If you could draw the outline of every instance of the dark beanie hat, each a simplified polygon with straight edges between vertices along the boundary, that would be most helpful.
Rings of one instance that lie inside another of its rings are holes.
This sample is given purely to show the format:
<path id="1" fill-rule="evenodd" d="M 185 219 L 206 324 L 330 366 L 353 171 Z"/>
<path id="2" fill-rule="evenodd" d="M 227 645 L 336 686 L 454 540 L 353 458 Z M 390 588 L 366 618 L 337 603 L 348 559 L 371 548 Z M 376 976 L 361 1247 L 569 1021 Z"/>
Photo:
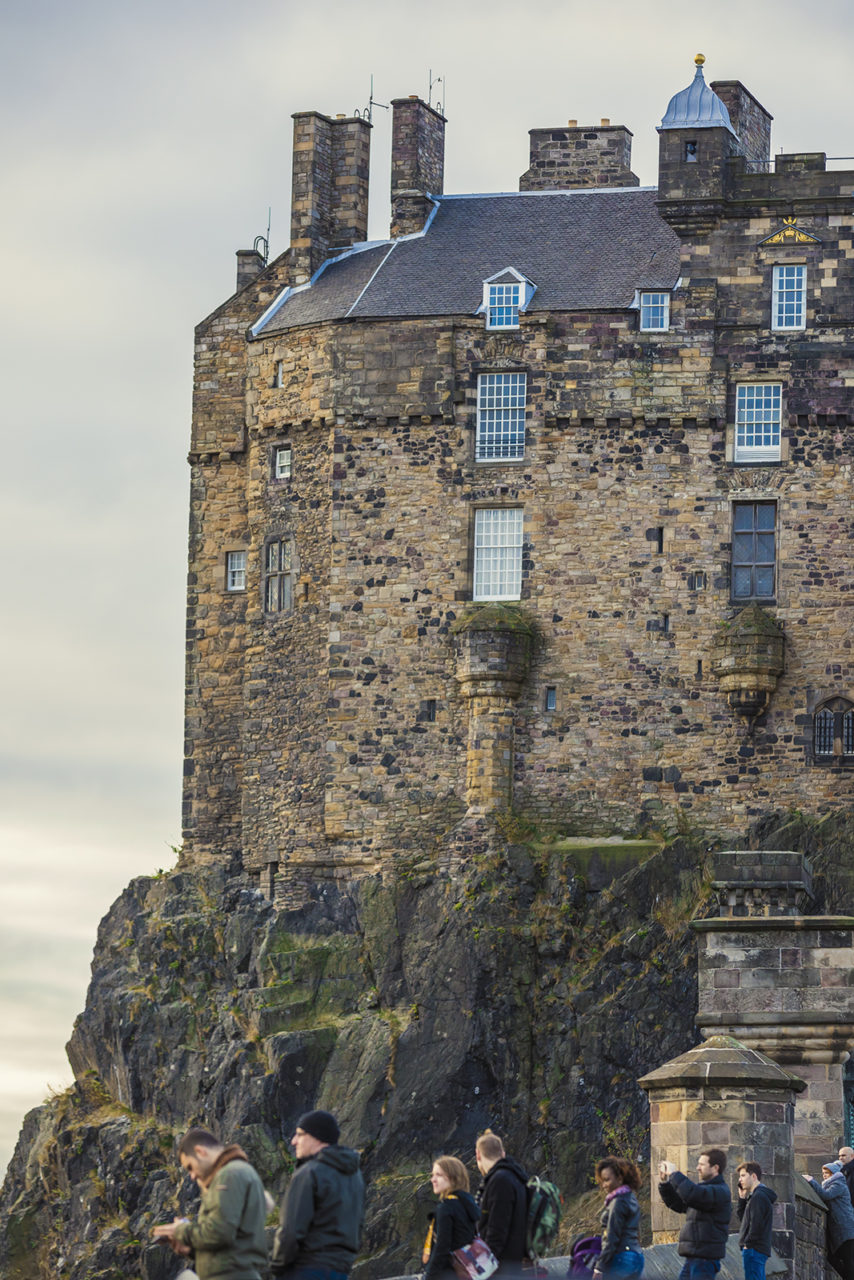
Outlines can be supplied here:
<path id="1" fill-rule="evenodd" d="M 340 1129 L 334 1116 L 329 1112 L 322 1110 L 315 1110 L 303 1114 L 297 1122 L 296 1127 L 320 1141 L 327 1144 L 333 1145 L 337 1143 L 340 1135 Z"/>

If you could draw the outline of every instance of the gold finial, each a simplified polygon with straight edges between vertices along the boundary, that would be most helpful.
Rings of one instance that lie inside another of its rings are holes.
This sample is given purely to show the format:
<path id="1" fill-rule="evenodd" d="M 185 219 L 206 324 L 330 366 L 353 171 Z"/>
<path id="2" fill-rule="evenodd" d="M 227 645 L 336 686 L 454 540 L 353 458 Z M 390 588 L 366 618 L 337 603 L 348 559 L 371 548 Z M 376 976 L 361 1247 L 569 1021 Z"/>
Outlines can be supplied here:
<path id="1" fill-rule="evenodd" d="M 698 67 L 702 67 L 706 61 L 705 56 L 701 54 L 697 54 L 694 59 L 695 63 Z"/>

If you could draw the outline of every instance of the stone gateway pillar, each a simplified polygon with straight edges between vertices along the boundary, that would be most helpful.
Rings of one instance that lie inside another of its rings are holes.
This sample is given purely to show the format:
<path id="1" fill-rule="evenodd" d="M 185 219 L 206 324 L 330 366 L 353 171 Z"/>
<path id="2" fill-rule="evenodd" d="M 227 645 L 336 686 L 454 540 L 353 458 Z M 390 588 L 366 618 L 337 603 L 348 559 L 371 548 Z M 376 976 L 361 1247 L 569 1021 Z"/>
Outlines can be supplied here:
<path id="1" fill-rule="evenodd" d="M 842 1067 L 854 1042 L 854 1004 L 851 985 L 854 966 L 854 918 L 813 915 L 812 875 L 808 860 L 798 851 L 724 851 L 713 856 L 712 871 L 720 915 L 690 922 L 698 937 L 699 1003 L 697 1023 L 703 1035 L 727 1034 L 796 1073 L 807 1085 L 796 1106 L 794 1138 L 797 1170 L 818 1176 L 820 1166 L 844 1141 Z"/>
<path id="2" fill-rule="evenodd" d="M 772 1241 L 776 1253 L 789 1264 L 789 1280 L 795 1280 L 793 1270 L 796 1238 L 795 1177 L 793 1142 L 795 1098 L 805 1084 L 765 1055 L 727 1035 L 717 1035 L 638 1080 L 649 1096 L 651 1133 L 650 1174 L 653 1245 L 676 1241 L 681 1224 L 679 1215 L 666 1208 L 657 1193 L 658 1163 L 667 1159 L 694 1181 L 699 1154 L 713 1146 L 727 1153 L 725 1177 L 733 1193 L 734 1210 L 731 1231 L 737 1230 L 735 1203 L 737 1195 L 736 1166 L 744 1160 L 757 1160 L 763 1171 L 763 1181 L 777 1193 Z"/>

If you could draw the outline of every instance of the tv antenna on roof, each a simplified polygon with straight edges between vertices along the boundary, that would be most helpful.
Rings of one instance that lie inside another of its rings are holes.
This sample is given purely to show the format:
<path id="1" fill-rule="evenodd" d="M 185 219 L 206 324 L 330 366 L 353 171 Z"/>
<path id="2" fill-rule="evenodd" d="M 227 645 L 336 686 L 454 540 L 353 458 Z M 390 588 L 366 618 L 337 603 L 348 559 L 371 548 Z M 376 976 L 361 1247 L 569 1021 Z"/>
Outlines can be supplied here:
<path id="1" fill-rule="evenodd" d="M 443 76 L 438 76 L 434 78 L 432 73 L 432 69 L 428 69 L 428 105 L 433 106 L 432 96 L 434 85 L 442 84 L 444 86 L 445 82 Z M 443 114 L 443 106 L 442 102 L 437 100 L 435 104 L 435 109 L 439 114 Z"/>
<path id="2" fill-rule="evenodd" d="M 368 105 L 361 110 L 356 108 L 353 114 L 355 118 L 361 118 L 365 119 L 370 123 L 372 122 L 373 108 L 377 106 L 388 111 L 388 104 L 384 104 L 375 99 L 373 95 L 374 81 L 373 73 L 371 74 L 370 81 L 370 93 Z"/>
<path id="3" fill-rule="evenodd" d="M 253 249 L 261 255 L 265 267 L 268 264 L 271 221 L 271 207 L 268 207 L 268 218 L 266 236 L 262 235 L 256 236 L 253 243 Z"/>

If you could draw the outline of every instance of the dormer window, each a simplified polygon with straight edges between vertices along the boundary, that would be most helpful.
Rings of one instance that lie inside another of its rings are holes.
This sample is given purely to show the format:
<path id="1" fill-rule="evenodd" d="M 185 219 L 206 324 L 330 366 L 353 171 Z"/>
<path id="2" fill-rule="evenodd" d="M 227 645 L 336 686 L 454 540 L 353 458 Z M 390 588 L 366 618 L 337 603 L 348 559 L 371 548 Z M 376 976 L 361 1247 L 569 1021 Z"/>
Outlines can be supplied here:
<path id="1" fill-rule="evenodd" d="M 670 293 L 666 291 L 641 291 L 640 296 L 640 330 L 647 332 L 668 330 L 670 326 Z"/>
<path id="2" fill-rule="evenodd" d="M 513 268 L 508 268 L 483 282 L 483 297 L 481 305 L 478 310 L 484 312 L 486 319 L 486 328 L 492 330 L 509 330 L 518 328 L 520 315 L 523 314 L 534 292 L 535 286 L 520 273 Z"/>
<path id="3" fill-rule="evenodd" d="M 517 328 L 519 324 L 520 285 L 517 281 L 513 283 L 495 283 L 488 285 L 488 297 L 486 310 L 487 318 L 487 329 L 500 329 Z"/>

